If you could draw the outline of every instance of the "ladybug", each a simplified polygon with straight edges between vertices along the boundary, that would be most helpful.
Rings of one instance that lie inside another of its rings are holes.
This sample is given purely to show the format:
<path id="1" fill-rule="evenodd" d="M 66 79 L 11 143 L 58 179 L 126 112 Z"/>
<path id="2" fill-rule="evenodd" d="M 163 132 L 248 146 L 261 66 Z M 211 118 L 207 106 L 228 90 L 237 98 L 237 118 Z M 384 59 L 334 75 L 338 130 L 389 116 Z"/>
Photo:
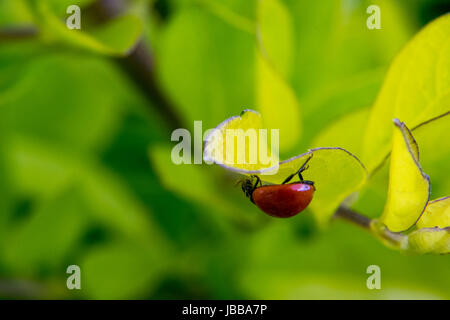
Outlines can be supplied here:
<path id="1" fill-rule="evenodd" d="M 262 185 L 261 179 L 255 175 L 251 177 L 255 180 L 256 177 L 256 181 L 253 185 L 252 179 L 246 179 L 243 181 L 241 186 L 244 193 L 250 200 L 264 212 L 271 216 L 281 218 L 286 218 L 294 216 L 305 209 L 311 201 L 316 190 L 313 181 L 304 180 L 301 174 L 303 171 L 307 170 L 309 166 L 305 166 L 311 158 L 310 156 L 298 171 L 292 174 L 285 179 L 282 184 L 274 185 Z M 298 175 L 300 181 L 289 183 L 295 175 Z"/>

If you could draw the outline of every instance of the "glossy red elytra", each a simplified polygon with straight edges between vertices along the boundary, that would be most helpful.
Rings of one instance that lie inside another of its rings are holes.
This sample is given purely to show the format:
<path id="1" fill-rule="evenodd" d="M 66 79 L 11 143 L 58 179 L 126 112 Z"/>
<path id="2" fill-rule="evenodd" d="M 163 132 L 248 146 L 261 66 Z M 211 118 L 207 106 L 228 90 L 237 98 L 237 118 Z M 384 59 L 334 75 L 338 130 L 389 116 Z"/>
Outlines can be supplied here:
<path id="1" fill-rule="evenodd" d="M 308 206 L 312 199 L 315 191 L 314 182 L 306 180 L 303 180 L 301 173 L 309 167 L 306 165 L 311 158 L 310 156 L 298 171 L 287 177 L 283 183 L 278 185 L 262 185 L 260 178 L 257 175 L 251 177 L 254 179 L 245 179 L 242 183 L 242 189 L 245 194 L 253 203 L 270 216 L 282 218 L 286 218 L 294 216 L 305 209 Z M 289 183 L 295 175 L 298 175 L 300 181 L 291 183 Z M 256 179 L 255 183 L 252 182 Z"/>

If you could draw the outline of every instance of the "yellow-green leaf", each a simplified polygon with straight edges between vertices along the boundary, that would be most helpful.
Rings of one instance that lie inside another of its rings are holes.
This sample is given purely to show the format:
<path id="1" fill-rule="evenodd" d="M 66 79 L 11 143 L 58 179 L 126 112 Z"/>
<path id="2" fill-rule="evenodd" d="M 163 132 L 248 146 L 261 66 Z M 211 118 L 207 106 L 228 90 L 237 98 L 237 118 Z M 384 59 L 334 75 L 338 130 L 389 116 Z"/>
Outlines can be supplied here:
<path id="1" fill-rule="evenodd" d="M 355 154 L 361 154 L 362 142 L 361 136 L 364 132 L 369 114 L 369 108 L 362 108 L 346 115 L 332 123 L 318 134 L 311 144 L 312 147 L 341 147 Z"/>
<path id="2" fill-rule="evenodd" d="M 222 166 L 229 170 L 240 172 L 255 171 L 272 167 L 278 164 L 278 159 L 277 150 L 274 154 L 267 145 L 272 131 L 266 131 L 266 134 L 262 134 L 263 124 L 262 119 L 260 114 L 252 110 L 244 110 L 241 115 L 232 117 L 224 121 L 215 128 L 205 139 L 204 156 L 204 160 L 209 163 L 213 162 Z M 266 148 L 267 162 L 260 154 L 261 148 Z M 238 143 L 243 140 L 246 143 Z"/>
<path id="3" fill-rule="evenodd" d="M 292 149 L 298 142 L 300 138 L 302 127 L 300 109 L 300 105 L 293 90 L 275 69 L 270 65 L 269 61 L 262 56 L 261 52 L 256 52 L 257 68 L 257 101 L 258 109 L 262 115 L 266 126 L 271 129 L 279 129 L 280 139 L 280 148 L 281 152 Z"/>
<path id="4" fill-rule="evenodd" d="M 423 228 L 415 231 L 410 234 L 408 238 L 409 250 L 415 253 L 423 254 L 427 253 L 438 254 L 446 254 L 450 253 L 450 226 L 445 228 Z"/>
<path id="5" fill-rule="evenodd" d="M 393 143 L 389 176 L 389 184 L 387 200 L 381 220 L 391 231 L 397 232 L 406 230 L 415 224 L 424 210 L 429 199 L 430 185 L 428 176 L 423 172 L 419 162 L 419 152 L 418 147 L 411 133 L 405 124 L 395 118 L 394 123 Z"/>
<path id="6" fill-rule="evenodd" d="M 273 64 L 275 70 L 281 74 L 285 79 L 289 74 L 292 58 L 293 36 L 293 29 L 292 20 L 289 12 L 283 3 L 278 0 L 260 0 L 258 6 L 258 33 L 260 49 L 268 60 Z"/>
<path id="7" fill-rule="evenodd" d="M 388 154 L 392 137 L 390 122 L 392 118 L 398 118 L 405 122 L 409 128 L 414 128 L 422 123 L 439 116 L 449 111 L 450 95 L 450 13 L 435 20 L 428 25 L 413 38 L 395 59 L 391 66 L 371 113 L 365 137 L 363 160 L 370 172 L 377 167 Z"/>
<path id="8" fill-rule="evenodd" d="M 420 161 L 422 166 L 429 176 L 432 182 L 432 195 L 436 198 L 443 198 L 450 194 L 450 179 L 448 179 L 448 174 L 442 174 L 450 172 L 450 116 L 450 111 L 447 115 L 419 127 L 412 131 L 421 151 L 421 157 Z"/>
<path id="9" fill-rule="evenodd" d="M 323 226 L 328 222 L 342 201 L 354 192 L 358 190 L 365 184 L 367 177 L 367 172 L 362 163 L 352 154 L 346 150 L 341 148 L 316 148 L 310 150 L 306 153 L 281 162 L 276 175 L 261 176 L 263 180 L 273 183 L 282 183 L 287 176 L 297 171 L 306 160 L 312 156 L 311 160 L 308 162 L 309 168 L 302 174 L 304 179 L 314 181 L 316 189 L 313 201 L 311 202 L 310 206 L 318 223 Z"/>
<path id="10" fill-rule="evenodd" d="M 70 30 L 60 18 L 55 14 L 46 1 L 41 1 L 35 4 L 35 9 L 38 21 L 41 25 L 44 37 L 49 41 L 58 41 L 62 43 L 79 47 L 83 49 L 106 55 L 114 55 L 119 56 L 128 54 L 134 46 L 141 35 L 143 28 L 141 20 L 137 17 L 133 15 L 127 15 L 121 16 L 110 21 L 98 28 L 89 32 L 84 31 L 83 25 L 81 30 Z"/>
<path id="11" fill-rule="evenodd" d="M 423 214 L 417 224 L 418 228 L 430 228 L 437 227 L 444 228 L 450 226 L 450 197 L 443 198 L 437 199 L 429 202 Z"/>
<path id="12" fill-rule="evenodd" d="M 54 12 L 64 14 L 62 13 L 66 13 L 67 8 L 72 5 L 76 5 L 80 7 L 82 9 L 87 7 L 95 2 L 95 0 L 41 0 L 41 2 L 47 2 Z M 35 0 L 30 0 L 33 1 Z"/>
<path id="13" fill-rule="evenodd" d="M 261 179 L 266 182 L 278 184 L 283 182 L 287 177 L 298 170 L 307 159 L 311 158 L 308 163 L 309 167 L 303 174 L 304 179 L 315 181 L 316 192 L 310 206 L 320 224 L 324 224 L 330 219 L 335 210 L 345 198 L 360 188 L 366 181 L 367 173 L 361 162 L 351 153 L 341 148 L 315 148 L 297 156 L 281 162 L 275 166 L 269 167 L 260 164 L 252 165 L 240 165 L 229 162 L 225 164 L 217 155 L 223 156 L 227 147 L 214 145 L 220 140 L 225 146 L 228 142 L 225 136 L 218 134 L 219 138 L 210 138 L 206 140 L 204 156 L 205 160 L 217 163 L 229 170 L 248 175 L 253 174 L 261 175 Z M 217 127 L 219 134 L 229 128 L 238 129 L 259 129 L 261 118 L 258 113 L 247 111 L 240 117 L 233 117 L 225 121 Z M 216 148 L 222 152 L 213 152 Z M 263 144 L 259 143 L 258 148 Z"/>
<path id="14" fill-rule="evenodd" d="M 267 127 L 280 130 L 280 149 L 282 152 L 287 151 L 294 147 L 299 141 L 302 128 L 300 106 L 296 96 L 293 90 L 287 82 L 292 58 L 293 35 L 291 18 L 288 11 L 280 1 L 276 0 L 261 0 L 258 6 L 258 34 L 259 46 L 256 52 L 256 80 L 257 104 Z"/>
<path id="15" fill-rule="evenodd" d="M 33 22 L 33 18 L 31 13 L 24 0 L 15 0 L 13 1 L 0 1 L 0 27 L 22 24 L 20 25 L 28 25 Z"/>

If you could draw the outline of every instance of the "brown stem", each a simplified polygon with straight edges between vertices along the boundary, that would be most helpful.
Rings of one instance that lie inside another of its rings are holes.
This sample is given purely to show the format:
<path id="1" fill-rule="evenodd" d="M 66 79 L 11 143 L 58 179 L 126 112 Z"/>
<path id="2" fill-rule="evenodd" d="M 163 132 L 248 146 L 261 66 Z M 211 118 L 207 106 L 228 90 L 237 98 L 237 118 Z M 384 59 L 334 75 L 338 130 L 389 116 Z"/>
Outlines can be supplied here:
<path id="1" fill-rule="evenodd" d="M 116 58 L 115 61 L 125 72 L 125 73 L 143 94 L 149 102 L 149 105 L 154 108 L 163 118 L 170 129 L 174 129 L 183 127 L 183 123 L 179 117 L 174 106 L 170 100 L 165 94 L 160 86 L 156 77 L 155 72 L 153 57 L 150 49 L 144 41 L 140 40 L 130 54 L 124 58 Z M 97 16 L 102 20 L 108 20 L 120 14 L 126 6 L 123 0 L 99 0 L 94 7 Z"/>
<path id="2" fill-rule="evenodd" d="M 0 298 L 15 299 L 38 299 L 67 298 L 66 295 L 67 290 L 64 290 L 64 288 L 59 286 L 50 286 L 46 284 L 32 280 L 24 279 L 6 279 L 2 278 L 4 279 L 0 279 Z"/>
<path id="3" fill-rule="evenodd" d="M 339 218 L 345 220 L 361 227 L 365 229 L 370 229 L 370 227 L 372 220 L 369 218 L 356 212 L 349 208 L 342 206 L 340 206 L 337 210 L 334 216 L 334 218 Z"/>
<path id="4" fill-rule="evenodd" d="M 0 41 L 5 40 L 9 41 L 18 40 L 22 40 L 32 38 L 38 35 L 38 29 L 33 26 L 23 26 L 21 27 L 5 27 L 1 29 L 0 30 Z"/>
<path id="5" fill-rule="evenodd" d="M 351 209 L 344 206 L 340 206 L 333 217 L 345 220 L 363 228 L 369 231 L 376 237 L 383 241 L 387 245 L 393 248 L 403 249 L 407 240 L 407 235 L 400 233 L 396 233 L 391 231 L 385 226 L 377 220 L 373 220 Z"/>

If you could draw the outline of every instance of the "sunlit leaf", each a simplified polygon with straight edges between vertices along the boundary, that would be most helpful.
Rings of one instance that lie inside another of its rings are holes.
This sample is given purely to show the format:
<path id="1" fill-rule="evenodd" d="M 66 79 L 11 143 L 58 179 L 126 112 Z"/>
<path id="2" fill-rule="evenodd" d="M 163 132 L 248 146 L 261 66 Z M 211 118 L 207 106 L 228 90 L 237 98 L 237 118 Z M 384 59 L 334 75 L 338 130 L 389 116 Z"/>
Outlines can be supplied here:
<path id="1" fill-rule="evenodd" d="M 263 168 L 268 168 L 278 164 L 277 149 L 273 150 L 267 147 L 272 131 L 266 129 L 265 134 L 260 131 L 263 127 L 262 118 L 260 114 L 252 110 L 244 110 L 241 115 L 232 117 L 224 121 L 218 126 L 205 138 L 204 155 L 204 160 L 208 162 L 213 162 L 233 171 L 238 171 L 242 170 L 253 171 L 260 170 Z M 266 148 L 267 159 L 261 156 L 260 152 L 262 148 Z"/>
<path id="2" fill-rule="evenodd" d="M 305 153 L 281 162 L 274 167 L 270 167 L 258 165 L 246 166 L 235 164 L 231 162 L 224 164 L 221 160 L 214 157 L 212 150 L 217 149 L 226 151 L 226 147 L 222 146 L 217 147 L 216 142 L 221 140 L 225 146 L 227 142 L 226 136 L 220 135 L 221 139 L 211 139 L 206 142 L 205 147 L 205 159 L 213 161 L 229 170 L 248 175 L 253 174 L 261 175 L 261 179 L 266 182 L 278 184 L 283 182 L 288 176 L 297 171 L 308 158 L 311 158 L 308 164 L 310 168 L 303 173 L 304 180 L 305 179 L 314 181 L 317 190 L 310 206 L 315 212 L 317 219 L 320 223 L 326 223 L 340 203 L 349 195 L 360 188 L 365 183 L 367 176 L 366 170 L 360 161 L 351 153 L 341 148 L 318 148 L 312 149 Z M 242 117 L 233 117 L 225 121 L 217 127 L 220 133 L 230 127 L 235 129 L 243 125 L 245 130 L 253 127 L 249 125 L 258 126 L 261 120 L 258 114 L 247 110 Z M 223 155 L 220 151 L 218 154 Z"/>
<path id="3" fill-rule="evenodd" d="M 409 247 L 408 249 L 415 253 L 426 254 L 424 253 L 441 254 L 446 254 L 450 253 L 450 227 L 443 228 L 439 228 L 423 228 L 415 231 L 411 233 L 408 237 L 409 243 Z"/>
<path id="4" fill-rule="evenodd" d="M 300 111 L 300 105 L 293 90 L 281 76 L 280 73 L 276 72 L 270 64 L 268 60 L 264 58 L 260 52 L 256 52 L 257 68 L 257 105 L 264 119 L 264 124 L 271 129 L 278 129 L 280 137 L 280 152 L 287 151 L 297 144 L 300 138 L 302 125 Z"/>
<path id="5" fill-rule="evenodd" d="M 427 174 L 432 182 L 431 197 L 437 198 L 445 196 L 450 188 L 449 179 L 441 172 L 450 172 L 450 163 L 448 160 L 450 157 L 450 133 L 448 129 L 450 126 L 450 115 L 447 115 L 419 127 L 412 131 L 415 140 L 420 147 L 420 162 L 423 169 Z M 377 170 L 371 174 L 370 179 L 363 189 L 354 208 L 358 211 L 375 218 L 383 211 L 383 207 L 386 202 L 388 181 L 388 165 L 383 165 Z M 351 134 L 355 129 L 353 127 L 358 127 L 362 124 L 354 123 L 348 123 L 347 129 L 341 134 L 336 130 L 330 131 L 325 131 L 324 137 L 328 140 L 321 140 L 323 145 L 328 146 L 327 141 L 334 141 L 338 139 L 344 143 L 347 139 L 341 140 L 341 135 L 347 137 L 349 142 L 352 141 L 352 145 L 358 140 L 361 141 L 361 133 L 364 132 L 359 130 L 359 139 L 355 137 L 358 133 L 354 132 L 355 136 L 347 136 L 347 132 Z M 349 145 L 346 149 L 356 154 L 360 154 L 360 151 L 355 151 L 354 146 Z M 340 129 L 337 125 L 334 129 Z M 354 117 L 349 114 L 348 118 Z M 386 164 L 390 162 L 386 160 Z"/>
<path id="6" fill-rule="evenodd" d="M 439 116 L 449 111 L 450 93 L 450 78 L 448 70 L 450 70 L 450 16 L 447 14 L 430 23 L 412 39 L 396 58 L 391 66 L 386 79 L 376 101 L 371 113 L 365 137 L 363 160 L 367 164 L 369 171 L 377 167 L 388 153 L 392 136 L 390 128 L 390 122 L 392 118 L 400 118 L 412 129 L 424 122 Z"/>
<path id="7" fill-rule="evenodd" d="M 138 40 L 141 35 L 143 28 L 141 20 L 137 17 L 132 15 L 127 15 L 121 16 L 110 21 L 98 28 L 89 32 L 85 31 L 83 27 L 79 30 L 70 30 L 65 24 L 54 12 L 46 1 L 41 1 L 36 4 L 35 10 L 38 16 L 38 22 L 42 23 L 44 34 L 48 40 L 56 40 L 101 54 L 112 55 L 125 55 L 129 53 Z"/>
<path id="8" fill-rule="evenodd" d="M 353 96 L 357 94 L 355 107 L 364 107 L 373 101 L 366 98 L 372 98 L 378 88 L 378 83 L 383 79 L 373 71 L 385 68 L 393 57 L 412 35 L 412 29 L 408 22 L 408 17 L 400 3 L 388 0 L 378 0 L 376 4 L 380 7 L 382 14 L 382 29 L 374 31 L 365 27 L 367 18 L 366 9 L 372 2 L 366 1 L 323 0 L 319 2 L 313 1 L 283 0 L 292 16 L 295 33 L 295 60 L 293 74 L 295 78 L 295 88 L 302 98 L 311 95 L 323 100 L 327 98 L 331 100 L 333 95 L 349 94 L 345 101 L 352 104 L 355 100 Z M 328 106 L 321 103 L 312 107 L 311 112 L 321 112 L 320 107 L 326 108 L 326 112 L 334 112 L 335 104 Z M 359 94 L 363 86 L 365 95 Z M 368 75 L 372 72 L 372 81 Z M 347 109 L 343 104 L 338 106 Z M 357 78 L 361 83 L 354 82 Z M 325 91 L 328 96 L 323 96 Z"/>
<path id="9" fill-rule="evenodd" d="M 42 0 L 42 2 L 46 1 L 53 11 L 59 15 L 63 15 L 66 14 L 66 11 L 68 7 L 72 5 L 76 5 L 80 7 L 80 8 L 84 8 L 91 4 L 95 2 L 95 0 Z"/>
<path id="10" fill-rule="evenodd" d="M 357 155 L 361 153 L 362 145 L 362 135 L 365 129 L 369 113 L 369 108 L 364 108 L 348 114 L 329 125 L 328 127 L 321 131 L 311 144 L 311 147 L 341 147 Z"/>
<path id="11" fill-rule="evenodd" d="M 423 168 L 430 177 L 432 184 L 431 196 L 435 199 L 447 196 L 450 192 L 450 179 L 448 179 L 448 175 L 443 173 L 450 172 L 450 116 L 450 111 L 447 115 L 419 127 L 412 131 L 421 151 L 421 157 L 420 161 Z"/>
<path id="12" fill-rule="evenodd" d="M 280 133 L 280 151 L 283 152 L 287 151 L 299 143 L 302 127 L 300 110 L 300 106 L 295 93 L 287 81 L 291 63 L 293 42 L 292 27 L 289 13 L 281 1 L 275 0 L 264 0 L 259 2 L 258 11 L 258 27 L 259 45 L 256 54 L 256 78 L 257 106 L 263 117 L 265 125 L 271 129 L 279 129 Z"/>
<path id="13" fill-rule="evenodd" d="M 307 1 L 284 0 L 293 19 L 295 43 L 291 82 L 301 102 L 303 125 L 302 138 L 299 145 L 300 149 L 310 147 L 312 139 L 328 125 L 349 113 L 373 104 L 385 74 L 385 70 L 395 55 L 413 34 L 407 11 L 399 1 L 383 0 L 375 1 L 382 13 L 382 30 L 369 30 L 366 26 L 367 15 L 366 8 L 374 2 L 363 0 L 359 1 L 335 0 Z"/>
<path id="14" fill-rule="evenodd" d="M 444 228 L 450 226 L 450 197 L 444 197 L 446 198 L 437 199 L 429 202 L 424 212 L 421 217 L 417 223 L 417 227 L 422 228 L 430 228 L 437 227 Z"/>
<path id="15" fill-rule="evenodd" d="M 14 1 L 8 0 L 10 1 L 0 1 L 0 27 L 7 27 L 21 25 L 30 25 L 33 21 L 33 17 L 29 9 L 26 4 L 26 1 L 22 0 L 12 0 Z"/>
<path id="16" fill-rule="evenodd" d="M 103 53 L 114 55 L 127 55 L 134 47 L 142 33 L 143 28 L 141 20 L 137 17 L 132 15 L 124 15 L 109 22 L 105 25 L 91 32 L 89 35 L 103 45 Z"/>
<path id="17" fill-rule="evenodd" d="M 353 209 L 371 218 L 378 218 L 383 211 L 386 201 L 388 192 L 389 172 L 389 166 L 384 166 L 373 174 L 368 176 L 370 177 L 367 182 L 360 191 L 357 198 L 351 205 Z"/>
<path id="18" fill-rule="evenodd" d="M 390 230 L 395 232 L 406 230 L 415 224 L 424 210 L 429 199 L 430 185 L 428 176 L 423 172 L 419 162 L 419 152 L 418 147 L 411 133 L 405 124 L 396 119 L 394 121 L 395 126 L 394 129 L 393 144 L 390 167 L 388 196 L 384 211 L 381 220 Z"/>
<path id="19" fill-rule="evenodd" d="M 229 25 L 252 34 L 255 33 L 255 22 L 254 24 L 255 6 L 256 2 L 248 1 L 230 1 L 224 2 L 220 0 L 195 0 L 199 3 L 207 8 L 210 12 L 214 14 L 219 18 L 228 23 Z"/>
<path id="20" fill-rule="evenodd" d="M 262 0 L 258 2 L 258 32 L 260 49 L 265 58 L 270 62 L 275 71 L 279 73 L 282 77 L 286 78 L 289 74 L 291 70 L 291 66 L 293 50 L 293 28 L 290 13 L 284 5 L 282 1 L 278 0 Z"/>

